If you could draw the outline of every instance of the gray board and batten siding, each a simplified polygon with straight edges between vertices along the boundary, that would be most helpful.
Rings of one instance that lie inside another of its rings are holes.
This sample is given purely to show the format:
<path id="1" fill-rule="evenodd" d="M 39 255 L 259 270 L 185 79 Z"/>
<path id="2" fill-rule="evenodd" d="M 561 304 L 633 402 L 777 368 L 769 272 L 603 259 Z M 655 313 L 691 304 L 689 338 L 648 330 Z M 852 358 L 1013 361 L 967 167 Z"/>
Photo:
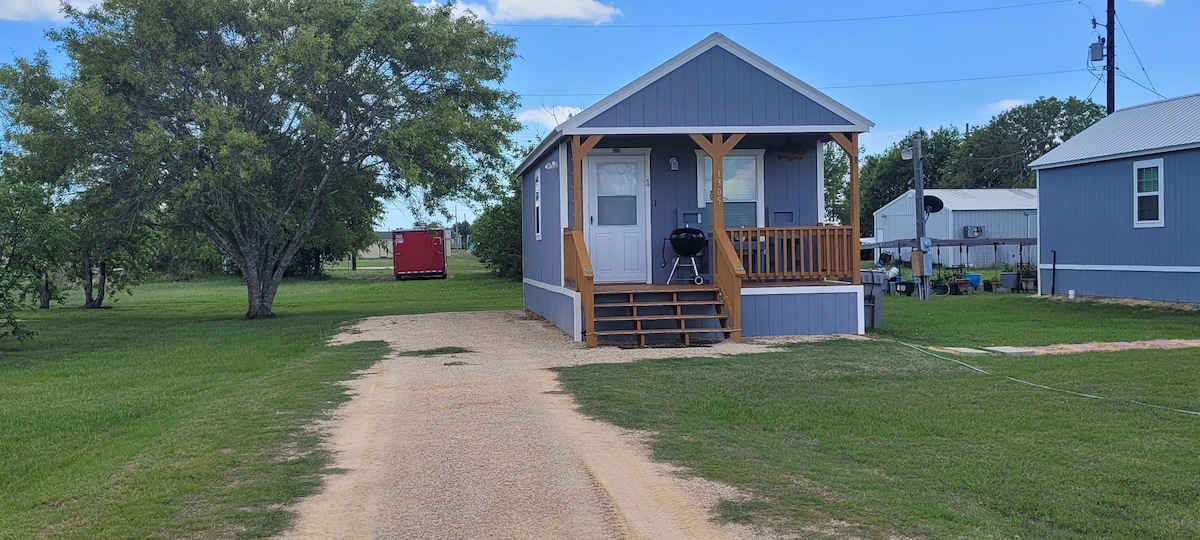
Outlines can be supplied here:
<path id="1" fill-rule="evenodd" d="M 1080 295 L 1192 302 L 1200 302 L 1200 251 L 1196 241 L 1200 228 L 1200 149 L 1190 149 L 1042 169 L 1038 171 L 1040 211 L 1040 285 L 1043 293 L 1048 293 L 1052 278 L 1058 294 L 1073 289 Z M 1163 160 L 1161 174 L 1163 227 L 1134 228 L 1134 162 L 1159 158 Z M 1057 273 L 1052 277 L 1052 250 L 1057 253 Z"/>
<path id="2" fill-rule="evenodd" d="M 710 126 L 851 126 L 851 122 L 717 45 L 582 124 L 583 128 L 705 127 Z"/>
<path id="3" fill-rule="evenodd" d="M 562 157 L 556 146 L 555 151 L 547 153 L 522 175 L 521 190 L 522 201 L 533 201 L 540 176 L 541 216 L 541 239 L 536 237 L 538 205 L 522 203 L 522 244 L 523 294 L 525 307 L 552 322 L 557 327 L 569 335 L 578 336 L 580 325 L 580 304 L 577 292 L 566 289 L 563 282 L 563 230 L 568 223 L 564 214 L 565 170 L 561 167 Z"/>
<path id="4" fill-rule="evenodd" d="M 796 288 L 804 290 L 793 293 L 785 292 L 785 288 L 744 288 L 742 295 L 742 333 L 744 337 L 763 336 L 851 334 L 864 334 L 863 291 L 861 286 L 848 286 L 819 286 Z"/>

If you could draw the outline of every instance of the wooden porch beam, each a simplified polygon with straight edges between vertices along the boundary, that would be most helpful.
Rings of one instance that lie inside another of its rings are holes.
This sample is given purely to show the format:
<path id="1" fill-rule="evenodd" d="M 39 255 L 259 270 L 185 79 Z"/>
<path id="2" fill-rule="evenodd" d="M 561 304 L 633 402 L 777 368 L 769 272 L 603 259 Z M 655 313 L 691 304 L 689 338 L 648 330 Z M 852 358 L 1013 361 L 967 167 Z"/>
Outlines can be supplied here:
<path id="1" fill-rule="evenodd" d="M 853 231 L 852 242 L 857 244 L 861 238 L 860 221 L 860 194 L 859 177 L 860 169 L 859 164 L 858 145 L 859 133 L 846 134 L 840 133 L 830 133 L 831 138 L 848 154 L 850 179 L 849 187 L 850 225 Z M 851 277 L 853 284 L 861 284 L 861 274 L 855 271 Z M 856 244 L 854 256 L 851 260 L 858 261 L 858 250 Z"/>
<path id="2" fill-rule="evenodd" d="M 707 136 L 699 134 L 689 134 L 693 141 L 712 159 L 713 167 L 711 182 L 711 199 L 713 204 L 712 221 L 712 228 L 715 233 L 724 230 L 723 159 L 744 137 L 744 133 L 733 133 L 726 141 L 723 134 L 718 133 L 712 135 L 711 141 Z"/>
<path id="3" fill-rule="evenodd" d="M 600 135 L 592 135 L 581 141 L 580 135 L 573 135 L 571 142 L 571 151 L 573 166 L 574 212 L 575 210 L 574 230 L 583 231 L 583 200 L 582 185 L 583 163 L 584 158 L 600 141 L 604 137 Z"/>

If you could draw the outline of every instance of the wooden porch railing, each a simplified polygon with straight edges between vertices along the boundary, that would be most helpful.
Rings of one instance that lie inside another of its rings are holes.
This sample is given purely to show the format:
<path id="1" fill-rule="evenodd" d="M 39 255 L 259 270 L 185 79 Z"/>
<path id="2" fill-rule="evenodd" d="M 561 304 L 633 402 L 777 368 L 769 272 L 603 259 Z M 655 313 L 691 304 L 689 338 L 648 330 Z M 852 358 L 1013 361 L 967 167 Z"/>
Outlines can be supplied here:
<path id="1" fill-rule="evenodd" d="M 728 323 L 731 329 L 730 339 L 735 342 L 741 342 L 741 299 L 742 281 L 747 275 L 731 241 L 727 235 L 714 235 L 713 256 L 713 269 L 714 283 L 718 288 L 723 299 L 726 312 L 728 316 Z"/>
<path id="2" fill-rule="evenodd" d="M 584 333 L 588 347 L 595 347 L 597 343 L 597 338 L 595 334 L 594 309 L 595 296 L 594 291 L 594 276 L 591 262 L 581 230 L 564 229 L 563 235 L 564 261 L 564 280 L 566 287 L 570 288 L 579 292 L 581 296 L 582 308 L 586 323 Z"/>
<path id="3" fill-rule="evenodd" d="M 829 279 L 833 278 L 851 281 L 858 272 L 858 239 L 854 237 L 853 227 L 840 226 L 816 226 L 812 227 L 771 227 L 726 229 L 727 235 L 745 270 L 747 280 Z"/>

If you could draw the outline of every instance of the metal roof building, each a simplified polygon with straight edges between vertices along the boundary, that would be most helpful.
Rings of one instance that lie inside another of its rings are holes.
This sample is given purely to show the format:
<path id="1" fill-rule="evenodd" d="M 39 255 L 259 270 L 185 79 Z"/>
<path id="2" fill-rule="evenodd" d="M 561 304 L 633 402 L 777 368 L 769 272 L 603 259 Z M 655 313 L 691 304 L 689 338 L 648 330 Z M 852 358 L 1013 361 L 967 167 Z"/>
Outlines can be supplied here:
<path id="1" fill-rule="evenodd" d="M 927 235 L 936 240 L 971 240 L 985 244 L 987 239 L 1035 238 L 1037 234 L 1037 218 L 1038 198 L 1036 189 L 926 189 L 924 194 L 939 197 L 945 205 L 942 211 L 930 215 L 926 224 Z M 971 266 L 982 267 L 1031 261 L 1037 259 L 1034 248 L 1014 245 L 1002 245 L 995 247 L 989 245 L 970 248 L 954 247 L 935 247 L 931 252 L 935 263 L 947 266 Z M 916 229 L 914 191 L 910 190 L 873 213 L 875 242 L 887 242 L 914 238 Z M 906 249 L 900 253 L 904 259 L 908 260 Z"/>
<path id="2" fill-rule="evenodd" d="M 1117 110 L 1031 163 L 1030 167 L 1035 170 L 1066 166 L 1180 150 L 1200 148 L 1200 93 L 1159 101 Z"/>

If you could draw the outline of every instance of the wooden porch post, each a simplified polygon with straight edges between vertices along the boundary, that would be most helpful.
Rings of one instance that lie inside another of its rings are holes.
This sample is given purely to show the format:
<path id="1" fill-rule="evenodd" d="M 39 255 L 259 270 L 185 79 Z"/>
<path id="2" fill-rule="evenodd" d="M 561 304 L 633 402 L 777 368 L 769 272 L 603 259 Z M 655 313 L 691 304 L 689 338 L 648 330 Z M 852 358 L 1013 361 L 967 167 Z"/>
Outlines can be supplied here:
<path id="1" fill-rule="evenodd" d="M 852 239 L 852 246 L 858 243 L 861 237 L 860 224 L 860 195 L 859 178 L 858 133 L 850 133 L 848 137 L 841 133 L 830 133 L 831 137 L 848 154 L 850 171 L 849 202 L 851 215 Z M 856 285 L 861 284 L 861 273 L 853 272 L 852 277 L 852 283 Z M 853 262 L 858 260 L 858 249 L 854 249 Z"/>
<path id="2" fill-rule="evenodd" d="M 574 227 L 572 234 L 573 255 L 576 259 L 575 264 L 579 265 L 579 274 L 576 278 L 577 289 L 580 293 L 584 322 L 584 338 L 588 347 L 597 347 L 597 338 L 595 334 L 594 285 L 594 275 L 583 234 L 583 160 L 602 138 L 602 135 L 591 135 L 583 142 L 578 134 L 571 139 L 571 153 L 574 177 L 573 182 L 574 195 L 573 199 L 575 212 Z M 572 256 L 564 244 L 563 257 Z M 573 262 L 568 261 L 564 269 Z"/>
<path id="3" fill-rule="evenodd" d="M 584 157 L 601 141 L 603 135 L 591 135 L 583 142 L 578 134 L 571 139 L 571 150 L 573 166 L 574 211 L 575 209 L 574 229 L 582 232 L 583 224 L 583 209 L 582 178 Z"/>
<path id="4" fill-rule="evenodd" d="M 731 329 L 728 337 L 735 342 L 741 342 L 741 286 L 745 273 L 740 260 L 734 251 L 732 244 L 725 231 L 723 184 L 723 159 L 743 138 L 744 134 L 732 134 L 727 141 L 720 133 L 713 135 L 711 140 L 701 134 L 690 134 L 691 139 L 712 159 L 713 165 L 711 182 L 712 218 L 711 226 L 713 235 L 712 254 L 712 264 L 713 280 L 724 299 Z"/>

